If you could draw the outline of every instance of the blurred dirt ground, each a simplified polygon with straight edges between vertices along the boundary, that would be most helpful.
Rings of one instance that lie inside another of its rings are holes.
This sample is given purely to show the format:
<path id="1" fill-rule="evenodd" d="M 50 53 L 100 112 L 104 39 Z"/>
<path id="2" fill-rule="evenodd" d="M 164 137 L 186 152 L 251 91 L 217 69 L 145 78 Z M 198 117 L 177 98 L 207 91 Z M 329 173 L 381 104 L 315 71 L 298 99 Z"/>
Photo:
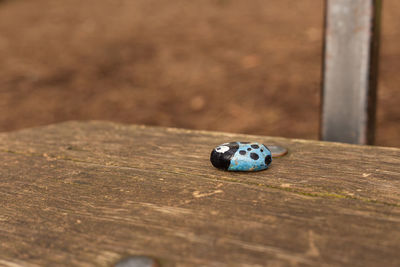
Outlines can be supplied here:
<path id="1" fill-rule="evenodd" d="M 122 122 L 278 136 L 313 139 L 318 138 L 323 9 L 323 0 L 261 0 L 257 1 L 225 0 L 95 0 L 72 0 L 64 1 L 42 0 L 0 0 L 0 132 L 68 120 L 102 119 Z M 400 147 L 400 97 L 398 90 L 400 83 L 400 1 L 388 0 L 384 3 L 377 128 L 377 145 Z"/>

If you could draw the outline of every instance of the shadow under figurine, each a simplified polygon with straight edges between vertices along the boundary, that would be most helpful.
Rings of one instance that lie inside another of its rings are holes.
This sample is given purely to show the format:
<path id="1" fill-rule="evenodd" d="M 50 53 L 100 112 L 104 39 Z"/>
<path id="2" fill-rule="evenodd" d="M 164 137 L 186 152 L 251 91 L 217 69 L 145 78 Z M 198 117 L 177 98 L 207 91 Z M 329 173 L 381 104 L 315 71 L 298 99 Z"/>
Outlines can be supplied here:
<path id="1" fill-rule="evenodd" d="M 257 143 L 243 142 L 233 142 L 229 143 L 225 143 L 213 149 L 211 153 L 210 160 L 213 166 L 219 169 L 231 171 L 258 171 L 263 170 L 268 168 L 272 161 L 271 152 L 265 145 Z"/>

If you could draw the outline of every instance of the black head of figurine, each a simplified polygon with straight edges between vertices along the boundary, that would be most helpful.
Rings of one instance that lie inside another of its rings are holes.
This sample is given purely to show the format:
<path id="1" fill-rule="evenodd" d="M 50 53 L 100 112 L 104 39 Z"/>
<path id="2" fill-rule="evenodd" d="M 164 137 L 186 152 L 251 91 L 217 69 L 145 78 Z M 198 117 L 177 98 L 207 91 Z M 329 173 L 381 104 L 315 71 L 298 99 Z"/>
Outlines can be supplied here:
<path id="1" fill-rule="evenodd" d="M 239 148 L 239 143 L 235 142 L 230 142 L 232 143 L 226 143 L 219 146 L 213 149 L 211 153 L 210 160 L 213 166 L 219 169 L 227 170 L 230 166 L 230 162 L 233 156 Z"/>

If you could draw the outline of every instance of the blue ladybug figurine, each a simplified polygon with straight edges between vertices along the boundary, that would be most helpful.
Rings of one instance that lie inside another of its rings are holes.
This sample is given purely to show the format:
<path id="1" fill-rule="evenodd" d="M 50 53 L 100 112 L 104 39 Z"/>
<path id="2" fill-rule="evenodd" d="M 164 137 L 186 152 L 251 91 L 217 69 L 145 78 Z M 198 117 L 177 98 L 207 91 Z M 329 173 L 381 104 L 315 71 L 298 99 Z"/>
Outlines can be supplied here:
<path id="1" fill-rule="evenodd" d="M 225 143 L 213 149 L 211 153 L 210 160 L 213 166 L 219 169 L 231 171 L 258 171 L 263 170 L 268 168 L 272 161 L 271 152 L 265 145 L 253 142 L 232 142 L 230 143 Z"/>

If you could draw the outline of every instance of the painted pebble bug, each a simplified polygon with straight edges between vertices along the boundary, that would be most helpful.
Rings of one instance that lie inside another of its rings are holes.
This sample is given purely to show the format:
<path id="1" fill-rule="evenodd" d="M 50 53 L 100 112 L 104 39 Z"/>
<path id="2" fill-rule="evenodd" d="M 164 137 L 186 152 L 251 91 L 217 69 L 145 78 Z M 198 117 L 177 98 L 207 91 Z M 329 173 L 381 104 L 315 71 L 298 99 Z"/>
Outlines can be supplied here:
<path id="1" fill-rule="evenodd" d="M 220 169 L 231 171 L 258 171 L 262 170 L 267 169 L 270 164 L 272 160 L 271 153 L 269 149 L 265 145 L 253 142 L 232 142 L 230 143 L 225 143 L 213 149 L 211 153 L 210 160 L 213 166 Z"/>

